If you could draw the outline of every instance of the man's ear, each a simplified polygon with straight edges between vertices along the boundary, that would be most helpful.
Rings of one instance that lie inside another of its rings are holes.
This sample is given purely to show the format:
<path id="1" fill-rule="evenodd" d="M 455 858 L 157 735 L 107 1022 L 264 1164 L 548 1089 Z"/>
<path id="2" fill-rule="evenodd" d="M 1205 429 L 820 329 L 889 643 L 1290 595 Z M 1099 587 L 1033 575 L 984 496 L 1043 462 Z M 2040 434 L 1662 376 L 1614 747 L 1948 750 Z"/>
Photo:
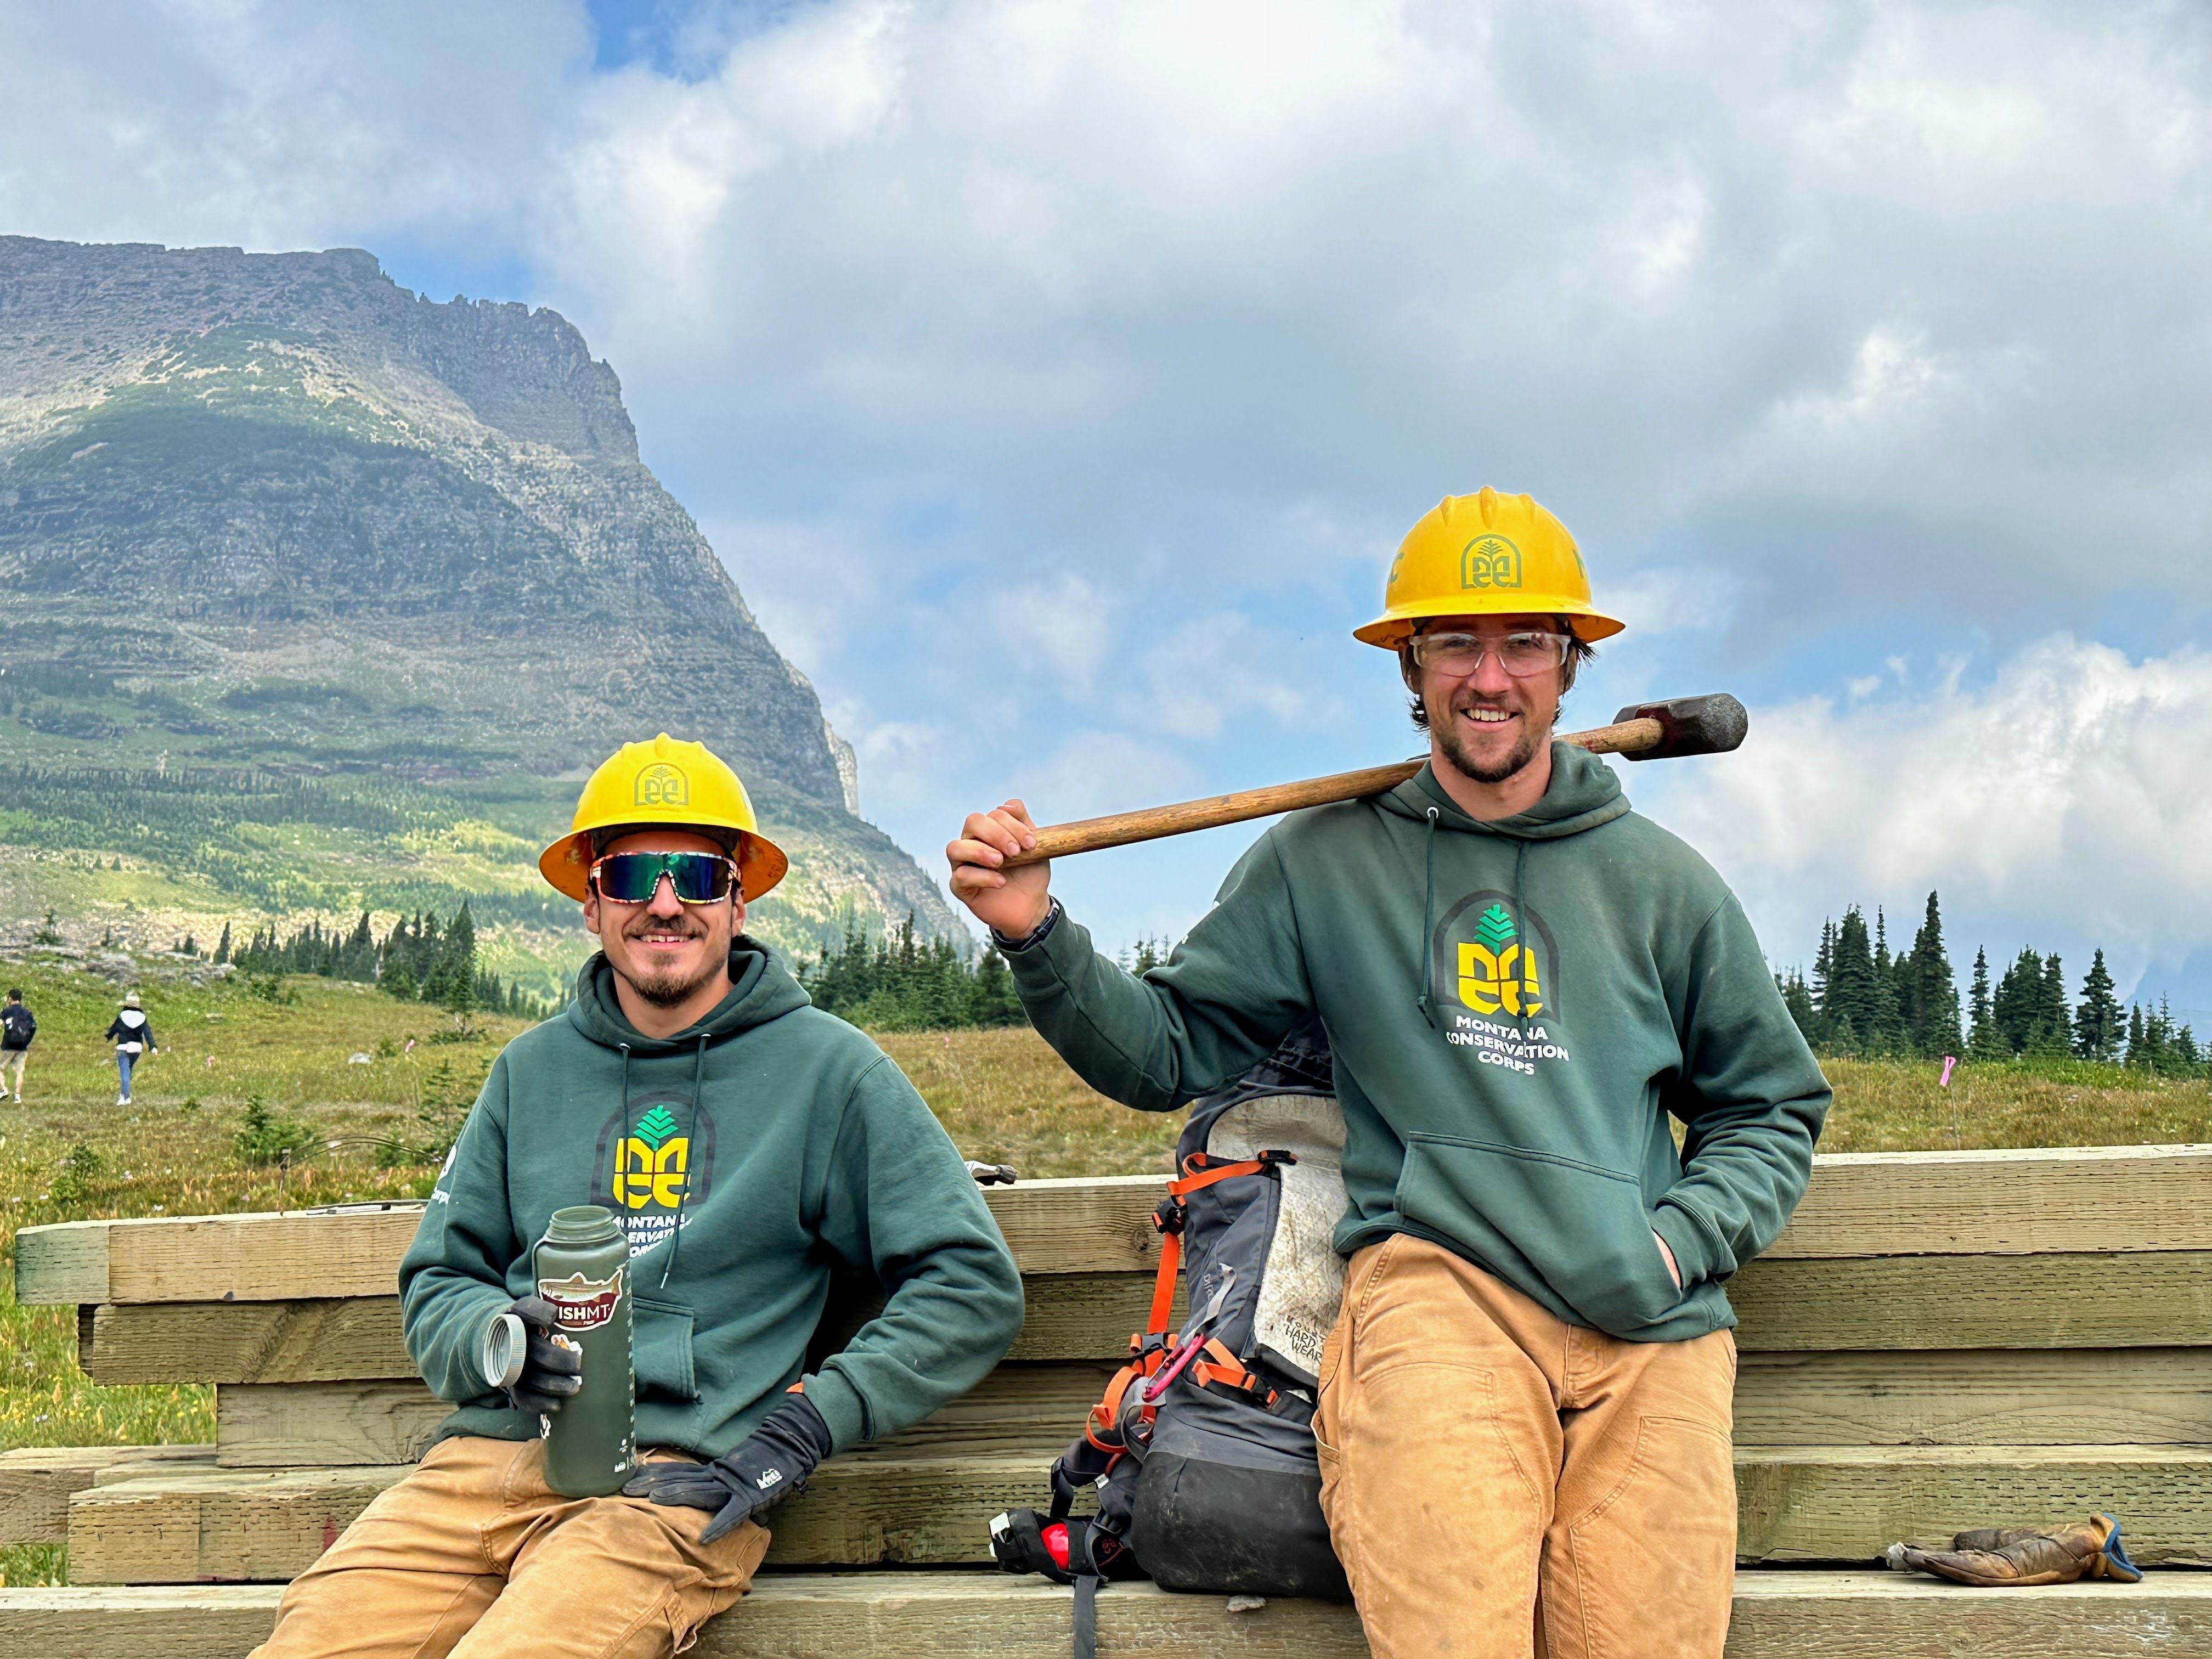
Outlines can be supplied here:
<path id="1" fill-rule="evenodd" d="M 733 939 L 744 933 L 747 912 L 745 903 L 734 884 L 731 891 L 730 901 L 732 907 L 732 934 Z"/>
<path id="2" fill-rule="evenodd" d="M 596 888 L 588 889 L 586 896 L 582 902 L 582 915 L 586 931 L 596 938 L 600 934 L 599 902 Z"/>

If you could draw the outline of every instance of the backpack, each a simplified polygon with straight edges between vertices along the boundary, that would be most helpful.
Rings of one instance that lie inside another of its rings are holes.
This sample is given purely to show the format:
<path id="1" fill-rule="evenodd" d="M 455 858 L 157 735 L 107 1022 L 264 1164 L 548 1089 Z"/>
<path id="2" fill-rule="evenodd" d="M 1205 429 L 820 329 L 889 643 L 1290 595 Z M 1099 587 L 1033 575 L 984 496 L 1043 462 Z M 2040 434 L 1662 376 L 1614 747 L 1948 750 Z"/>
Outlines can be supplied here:
<path id="1" fill-rule="evenodd" d="M 1322 1346 L 1337 1316 L 1346 1268 L 1331 1240 L 1346 1203 L 1340 1170 L 1344 1132 L 1324 1031 L 1312 1019 L 1243 1076 L 1194 1103 L 1177 1147 L 1176 1174 L 1152 1218 L 1164 1243 L 1146 1330 L 1131 1336 L 1130 1358 L 1090 1413 L 1084 1433 L 1052 1465 L 1050 1508 L 1002 1513 L 992 1523 L 993 1556 L 1006 1571 L 1037 1572 L 1076 1588 L 1077 1659 L 1095 1656 L 1095 1595 L 1105 1580 L 1147 1575 L 1166 1589 L 1350 1600 L 1319 1504 L 1320 1474 L 1311 1425 Z M 1179 1265 L 1187 1270 L 1189 1317 L 1180 1332 L 1169 1329 Z M 1073 1499 L 1085 1484 L 1097 1490 L 1096 1514 L 1073 1517 Z"/>
<path id="2" fill-rule="evenodd" d="M 4 1031 L 4 1036 L 0 1038 L 0 1047 L 10 1050 L 27 1049 L 35 1034 L 36 1022 L 29 1009 L 21 1002 L 0 1006 L 0 1031 Z"/>

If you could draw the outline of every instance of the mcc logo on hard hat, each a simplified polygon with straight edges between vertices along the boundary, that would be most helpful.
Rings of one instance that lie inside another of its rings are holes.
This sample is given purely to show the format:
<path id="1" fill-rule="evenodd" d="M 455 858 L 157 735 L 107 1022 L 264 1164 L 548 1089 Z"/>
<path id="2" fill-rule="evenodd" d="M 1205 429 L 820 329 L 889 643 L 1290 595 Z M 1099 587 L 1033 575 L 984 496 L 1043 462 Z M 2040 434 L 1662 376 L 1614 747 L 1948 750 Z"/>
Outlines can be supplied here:
<path id="1" fill-rule="evenodd" d="M 664 732 L 649 743 L 629 743 L 595 770 L 581 791 L 569 833 L 546 848 L 538 862 L 542 876 L 558 890 L 580 902 L 587 896 L 595 831 L 665 828 L 698 831 L 724 842 L 738 866 L 738 891 L 748 903 L 772 889 L 785 875 L 789 860 L 781 848 L 760 833 L 748 793 L 732 768 L 700 743 L 675 740 Z"/>
<path id="2" fill-rule="evenodd" d="M 1424 619 L 1438 617 L 1530 613 L 1567 617 L 1577 636 L 1590 643 L 1622 631 L 1625 624 L 1593 607 L 1589 579 L 1573 538 L 1559 520 L 1527 495 L 1505 495 L 1487 486 L 1475 495 L 1448 497 L 1419 520 L 1402 540 L 1389 572 L 1383 615 L 1354 631 L 1355 638 L 1388 649 L 1401 648 Z"/>

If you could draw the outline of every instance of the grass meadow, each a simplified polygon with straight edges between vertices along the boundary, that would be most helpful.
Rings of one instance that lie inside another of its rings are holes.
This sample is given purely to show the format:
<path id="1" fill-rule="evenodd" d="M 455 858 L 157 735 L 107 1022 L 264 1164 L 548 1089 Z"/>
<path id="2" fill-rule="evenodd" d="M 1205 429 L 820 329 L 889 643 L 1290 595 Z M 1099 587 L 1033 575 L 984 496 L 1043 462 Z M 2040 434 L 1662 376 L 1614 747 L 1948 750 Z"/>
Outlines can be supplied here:
<path id="1" fill-rule="evenodd" d="M 436 1009 L 392 1000 L 374 988 L 310 978 L 169 987 L 150 977 L 140 985 L 161 1052 L 140 1066 L 131 1108 L 117 1108 L 113 1060 L 100 1036 L 118 1005 L 122 987 L 60 968 L 0 964 L 0 984 L 21 984 L 40 1023 L 22 1105 L 0 1104 L 0 1447 L 204 1442 L 214 1438 L 213 1389 L 198 1387 L 97 1387 L 76 1366 L 73 1310 L 18 1307 L 13 1300 L 13 1234 L 21 1227 L 69 1219 L 222 1212 L 422 1195 L 435 1173 L 416 1152 L 454 1124 L 499 1048 L 524 1022 L 483 1018 L 465 1032 Z M 2212 1092 L 2203 1080 L 2171 1081 L 2071 1060 L 1961 1067 L 1945 1091 L 1934 1065 L 1838 1060 L 1825 1063 L 1837 1096 L 1821 1148 L 1838 1152 L 2212 1141 Z M 1166 1170 L 1181 1114 L 1133 1114 L 1091 1091 L 1027 1028 L 884 1035 L 878 1039 L 911 1078 L 963 1152 L 1036 1177 Z M 4 1583 L 59 1583 L 60 1546 L 0 1548 Z M 264 1160 L 285 1144 L 296 1149 L 282 1164 Z"/>

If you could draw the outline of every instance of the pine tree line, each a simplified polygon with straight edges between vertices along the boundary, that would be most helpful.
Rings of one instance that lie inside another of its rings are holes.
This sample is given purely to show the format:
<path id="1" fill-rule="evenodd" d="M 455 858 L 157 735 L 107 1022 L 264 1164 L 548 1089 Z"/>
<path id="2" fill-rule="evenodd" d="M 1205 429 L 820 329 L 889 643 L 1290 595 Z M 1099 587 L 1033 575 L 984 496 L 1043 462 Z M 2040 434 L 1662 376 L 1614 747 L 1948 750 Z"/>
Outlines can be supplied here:
<path id="1" fill-rule="evenodd" d="M 2100 948 L 2075 995 L 2069 994 L 2061 956 L 2024 949 L 1992 983 L 1986 949 L 1978 950 L 1964 1008 L 1943 938 L 1939 896 L 1931 891 L 1921 925 L 1909 948 L 1891 953 L 1884 913 L 1878 908 L 1871 931 L 1859 906 L 1850 907 L 1840 921 L 1825 921 L 1810 981 L 1796 969 L 1775 976 L 1789 1011 L 1808 1040 L 1821 1053 L 1841 1056 L 1937 1059 L 1952 1054 L 1976 1062 L 2059 1056 L 2124 1065 L 2167 1075 L 2192 1075 L 2206 1071 L 2208 1060 L 2187 1024 L 2176 1024 L 2167 1004 L 2122 1006 Z"/>
<path id="2" fill-rule="evenodd" d="M 460 1015 L 477 1011 L 534 1018 L 546 1012 L 541 1000 L 478 965 L 474 920 L 466 900 L 447 921 L 428 910 L 402 919 L 379 940 L 365 910 L 350 931 L 324 930 L 316 918 L 281 940 L 276 924 L 253 931 L 243 945 L 234 945 L 232 929 L 226 924 L 211 958 L 251 974 L 301 974 L 377 985 L 395 998 L 430 1003 Z M 189 936 L 178 948 L 197 955 Z"/>
<path id="3" fill-rule="evenodd" d="M 849 917 L 839 946 L 800 966 L 799 978 L 817 1006 L 871 1030 L 903 1030 L 1006 1026 L 1023 1024 L 1025 1018 L 1004 959 L 987 947 L 971 965 L 963 961 L 949 939 L 940 937 L 925 943 L 917 938 L 911 912 L 896 931 L 872 941 L 857 919 Z"/>

